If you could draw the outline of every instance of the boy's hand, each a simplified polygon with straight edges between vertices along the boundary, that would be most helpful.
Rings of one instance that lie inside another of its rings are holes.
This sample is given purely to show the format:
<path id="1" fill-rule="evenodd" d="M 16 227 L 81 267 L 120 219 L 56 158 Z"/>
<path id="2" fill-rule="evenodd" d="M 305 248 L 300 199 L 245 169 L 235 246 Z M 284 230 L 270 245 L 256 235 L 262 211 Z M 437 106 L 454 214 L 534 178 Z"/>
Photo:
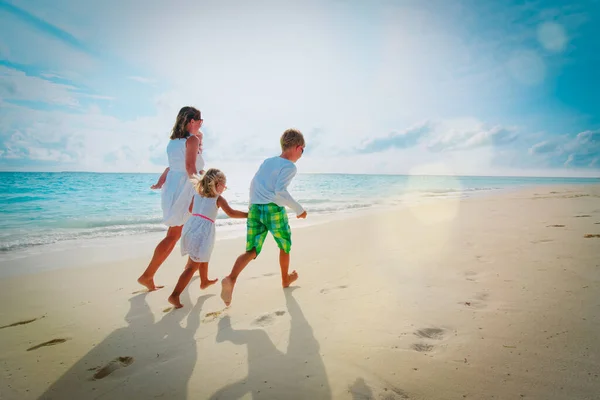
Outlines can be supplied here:
<path id="1" fill-rule="evenodd" d="M 307 213 L 305 210 L 302 214 L 298 215 L 297 216 L 298 219 L 305 219 L 307 215 Z"/>

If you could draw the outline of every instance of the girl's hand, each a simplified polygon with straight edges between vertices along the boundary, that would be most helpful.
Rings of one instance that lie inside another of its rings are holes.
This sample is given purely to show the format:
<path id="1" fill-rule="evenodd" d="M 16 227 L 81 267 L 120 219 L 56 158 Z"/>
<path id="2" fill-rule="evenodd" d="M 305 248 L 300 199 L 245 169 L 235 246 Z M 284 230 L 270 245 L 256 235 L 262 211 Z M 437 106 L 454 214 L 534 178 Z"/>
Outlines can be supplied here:
<path id="1" fill-rule="evenodd" d="M 156 183 L 151 186 L 151 189 L 155 190 L 156 189 L 161 189 L 163 185 L 163 183 Z"/>

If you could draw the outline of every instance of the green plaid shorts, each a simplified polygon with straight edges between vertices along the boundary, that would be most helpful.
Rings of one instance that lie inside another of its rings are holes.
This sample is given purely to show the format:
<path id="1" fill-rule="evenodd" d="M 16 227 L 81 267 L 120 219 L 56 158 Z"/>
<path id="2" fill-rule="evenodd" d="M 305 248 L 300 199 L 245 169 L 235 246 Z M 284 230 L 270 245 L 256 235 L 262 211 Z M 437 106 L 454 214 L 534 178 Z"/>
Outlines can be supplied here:
<path id="1" fill-rule="evenodd" d="M 291 249 L 291 233 L 285 208 L 272 203 L 268 204 L 251 204 L 248 214 L 247 223 L 247 232 L 246 251 L 250 251 L 255 247 L 257 256 L 261 251 L 268 232 L 271 232 L 279 248 L 288 254 Z"/>

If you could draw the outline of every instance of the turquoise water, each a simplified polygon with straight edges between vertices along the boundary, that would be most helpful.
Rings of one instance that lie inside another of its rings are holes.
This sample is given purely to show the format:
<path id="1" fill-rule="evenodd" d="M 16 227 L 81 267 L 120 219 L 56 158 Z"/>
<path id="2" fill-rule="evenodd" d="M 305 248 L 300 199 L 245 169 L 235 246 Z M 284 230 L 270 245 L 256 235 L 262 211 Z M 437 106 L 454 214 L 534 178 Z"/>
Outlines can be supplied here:
<path id="1" fill-rule="evenodd" d="M 0 251 L 4 253 L 41 245 L 73 240 L 132 235 L 142 233 L 162 231 L 166 229 L 161 223 L 160 192 L 149 188 L 157 179 L 160 174 L 70 173 L 34 173 L 0 172 Z M 379 175 L 309 174 L 298 174 L 289 190 L 311 215 L 338 213 L 378 207 L 401 205 L 441 197 L 468 196 L 493 190 L 536 185 L 579 184 L 600 183 L 596 178 L 522 178 Z M 228 177 L 228 191 L 223 195 L 234 208 L 246 209 L 250 177 Z M 221 212 L 217 225 L 244 224 L 245 220 L 230 220 Z"/>

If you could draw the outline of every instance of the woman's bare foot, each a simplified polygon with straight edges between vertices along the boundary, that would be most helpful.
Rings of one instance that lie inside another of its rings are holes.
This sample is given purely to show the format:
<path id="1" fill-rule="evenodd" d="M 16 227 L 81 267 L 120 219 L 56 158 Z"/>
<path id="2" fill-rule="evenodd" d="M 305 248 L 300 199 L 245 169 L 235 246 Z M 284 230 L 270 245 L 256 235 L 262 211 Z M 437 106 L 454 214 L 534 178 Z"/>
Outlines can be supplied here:
<path id="1" fill-rule="evenodd" d="M 147 278 L 143 276 L 141 276 L 137 281 L 148 289 L 148 291 L 154 291 L 162 288 L 165 286 L 156 286 L 154 283 L 153 278 Z"/>
<path id="2" fill-rule="evenodd" d="M 234 282 L 230 277 L 226 277 L 221 281 L 222 285 L 221 297 L 224 302 L 227 307 L 231 304 L 233 288 L 234 288 Z"/>
<path id="3" fill-rule="evenodd" d="M 295 270 L 290 274 L 288 274 L 287 279 L 282 280 L 282 284 L 284 288 L 285 288 L 289 287 L 291 283 L 292 283 L 298 279 L 298 274 Z"/>
<path id="4" fill-rule="evenodd" d="M 214 284 L 218 281 L 218 279 L 214 279 L 212 280 L 208 280 L 200 283 L 200 287 L 201 289 L 205 289 Z"/>
<path id="5" fill-rule="evenodd" d="M 180 301 L 179 296 L 171 295 L 168 299 L 169 303 L 173 305 L 176 309 L 182 308 L 183 306 Z"/>

